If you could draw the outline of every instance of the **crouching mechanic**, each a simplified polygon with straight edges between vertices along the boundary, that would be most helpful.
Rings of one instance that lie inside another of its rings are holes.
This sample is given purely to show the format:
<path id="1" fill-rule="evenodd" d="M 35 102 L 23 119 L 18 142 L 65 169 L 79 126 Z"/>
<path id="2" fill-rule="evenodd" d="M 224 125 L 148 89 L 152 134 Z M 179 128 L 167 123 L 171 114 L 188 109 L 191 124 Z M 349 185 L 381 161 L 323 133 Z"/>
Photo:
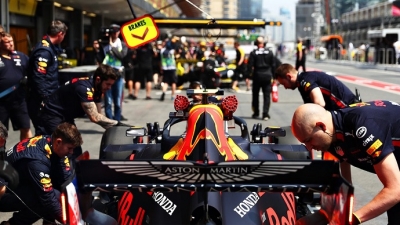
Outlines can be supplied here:
<path id="1" fill-rule="evenodd" d="M 9 212 L 16 211 L 10 220 L 4 224 L 32 224 L 43 216 L 51 221 L 57 220 L 62 222 L 62 212 L 60 202 L 60 188 L 62 183 L 64 183 L 71 174 L 71 169 L 67 155 L 72 154 L 74 147 L 82 145 L 82 140 L 81 135 L 74 125 L 64 123 L 59 125 L 51 136 L 37 136 L 30 139 L 24 139 L 13 147 L 6 151 L 6 159 L 15 169 L 19 173 L 20 181 L 18 186 L 14 191 L 16 195 L 7 191 L 0 200 L 0 211 L 5 212 Z"/>
<path id="2" fill-rule="evenodd" d="M 383 185 L 381 191 L 368 203 L 353 213 L 353 224 L 359 224 L 372 219 L 387 211 L 388 218 L 388 225 L 396 225 L 400 224 L 400 175 L 399 167 L 400 153 L 400 122 L 399 118 L 400 110 L 400 105 L 396 102 L 378 100 L 380 101 L 365 102 L 354 104 L 347 108 L 341 109 L 334 111 L 327 111 L 319 105 L 315 104 L 306 104 L 297 108 L 293 116 L 291 127 L 294 135 L 299 141 L 305 144 L 308 150 L 314 149 L 330 153 L 340 160 L 341 168 L 341 173 L 345 179 L 351 182 L 351 177 L 350 164 L 361 169 L 376 174 Z M 309 224 L 312 225 L 327 224 L 328 220 L 325 216 L 331 212 L 321 211 L 299 219 L 296 224 L 301 225 Z"/>
<path id="3" fill-rule="evenodd" d="M 101 97 L 102 94 L 111 89 L 111 87 L 117 79 L 117 75 L 114 69 L 107 65 L 101 64 L 94 73 L 93 80 L 87 77 L 75 78 L 70 81 L 65 85 L 61 87 L 50 96 L 44 105 L 39 116 L 38 135 L 51 134 L 60 123 L 67 122 L 75 125 L 74 119 L 78 117 L 82 117 L 86 114 L 91 121 L 98 124 L 104 128 L 108 128 L 115 125 L 124 125 L 115 120 L 110 119 L 99 113 L 98 107 L 100 107 Z M 73 155 L 78 156 L 82 153 L 82 148 L 77 148 Z"/>
<path id="4" fill-rule="evenodd" d="M 4 124 L 0 122 L 0 160 L 5 160 L 5 154 L 6 144 L 6 140 L 8 136 L 8 131 Z M 2 184 L 0 184 L 0 198 L 3 196 L 6 190 L 6 187 Z"/>

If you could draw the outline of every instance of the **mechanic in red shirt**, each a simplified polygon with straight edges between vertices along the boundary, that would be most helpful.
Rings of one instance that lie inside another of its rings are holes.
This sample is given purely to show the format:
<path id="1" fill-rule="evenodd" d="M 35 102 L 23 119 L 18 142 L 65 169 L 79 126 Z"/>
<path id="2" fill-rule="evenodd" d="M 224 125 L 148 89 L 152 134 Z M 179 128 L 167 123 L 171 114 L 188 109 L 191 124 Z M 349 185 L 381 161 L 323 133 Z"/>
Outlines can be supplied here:
<path id="1" fill-rule="evenodd" d="M 357 103 L 347 108 L 331 111 L 327 111 L 318 104 L 305 104 L 297 108 L 293 116 L 291 127 L 294 135 L 299 141 L 305 144 L 308 150 L 318 150 L 331 153 L 340 160 L 342 176 L 351 183 L 351 177 L 350 164 L 361 169 L 376 174 L 384 186 L 381 190 L 370 202 L 353 213 L 353 224 L 360 224 L 376 217 L 387 211 L 388 218 L 388 225 L 396 225 L 400 224 L 400 174 L 399 166 L 400 154 L 400 104 L 395 102 L 378 100 L 376 101 Z M 325 217 L 332 213 L 324 210 L 302 218 L 296 224 L 301 225 L 308 224 L 312 225 L 327 224 L 329 220 Z"/>

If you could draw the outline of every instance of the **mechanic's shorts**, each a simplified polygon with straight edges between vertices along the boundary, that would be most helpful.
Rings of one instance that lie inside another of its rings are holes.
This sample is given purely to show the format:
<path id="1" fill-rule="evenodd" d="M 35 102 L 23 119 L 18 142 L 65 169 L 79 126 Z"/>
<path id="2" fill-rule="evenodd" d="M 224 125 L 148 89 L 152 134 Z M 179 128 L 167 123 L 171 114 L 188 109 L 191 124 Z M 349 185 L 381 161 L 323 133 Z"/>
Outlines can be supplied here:
<path id="1" fill-rule="evenodd" d="M 177 79 L 176 70 L 163 70 L 163 77 L 162 81 L 165 83 L 166 83 L 170 85 L 174 83 L 176 84 L 177 83 Z"/>
<path id="2" fill-rule="evenodd" d="M 134 74 L 134 81 L 137 82 L 152 82 L 153 80 L 153 71 L 151 67 L 147 68 L 140 68 L 137 70 L 138 72 Z"/>
<path id="3" fill-rule="evenodd" d="M 30 119 L 28 113 L 27 105 L 25 97 L 25 90 L 21 87 L 0 99 L 0 121 L 6 126 L 7 130 L 10 118 L 11 120 L 14 131 L 19 130 L 23 128 L 30 128 Z"/>

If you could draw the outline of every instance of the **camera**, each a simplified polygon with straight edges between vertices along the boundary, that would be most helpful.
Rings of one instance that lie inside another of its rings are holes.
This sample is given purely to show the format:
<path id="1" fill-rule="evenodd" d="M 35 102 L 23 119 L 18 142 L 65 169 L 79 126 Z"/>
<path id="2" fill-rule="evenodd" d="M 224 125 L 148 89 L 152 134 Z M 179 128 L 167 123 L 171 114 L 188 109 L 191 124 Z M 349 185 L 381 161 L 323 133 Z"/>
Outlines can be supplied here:
<path id="1" fill-rule="evenodd" d="M 103 27 L 100 29 L 99 36 L 99 42 L 101 45 L 105 45 L 109 44 L 109 42 L 110 34 L 120 32 L 120 26 L 116 24 L 112 24 L 111 26 L 107 27 Z"/>

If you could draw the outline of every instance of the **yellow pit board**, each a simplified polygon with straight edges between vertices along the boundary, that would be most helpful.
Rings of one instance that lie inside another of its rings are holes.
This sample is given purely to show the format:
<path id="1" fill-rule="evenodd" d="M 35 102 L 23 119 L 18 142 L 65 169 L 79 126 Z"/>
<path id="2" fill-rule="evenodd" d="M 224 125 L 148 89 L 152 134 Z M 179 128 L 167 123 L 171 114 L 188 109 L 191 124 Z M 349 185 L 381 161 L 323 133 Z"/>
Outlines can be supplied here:
<path id="1" fill-rule="evenodd" d="M 128 47 L 133 48 L 146 44 L 155 40 L 159 37 L 160 32 L 155 22 L 153 17 L 150 15 L 145 15 L 130 21 L 121 26 L 121 31 L 122 35 Z"/>

